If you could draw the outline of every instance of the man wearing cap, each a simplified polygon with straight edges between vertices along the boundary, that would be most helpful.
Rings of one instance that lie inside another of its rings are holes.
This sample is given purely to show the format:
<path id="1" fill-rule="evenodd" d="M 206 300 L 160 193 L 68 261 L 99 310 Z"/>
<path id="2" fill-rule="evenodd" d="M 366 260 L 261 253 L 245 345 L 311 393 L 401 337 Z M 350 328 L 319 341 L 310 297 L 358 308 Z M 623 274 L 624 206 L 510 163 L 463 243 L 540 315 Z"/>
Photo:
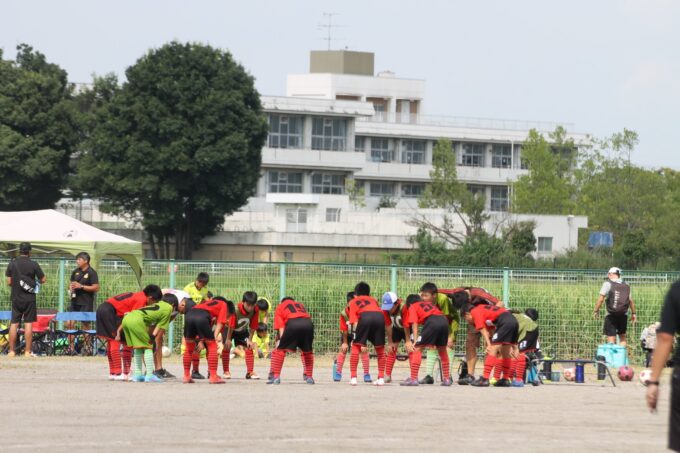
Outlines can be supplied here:
<path id="1" fill-rule="evenodd" d="M 628 311 L 630 307 L 632 322 L 636 322 L 636 317 L 634 301 L 631 297 L 631 291 L 629 285 L 625 283 L 621 280 L 621 270 L 616 267 L 611 267 L 608 272 L 608 278 L 603 284 L 598 297 L 593 315 L 595 319 L 599 318 L 599 312 L 602 305 L 606 300 L 606 305 L 607 315 L 604 321 L 604 333 L 607 337 L 607 342 L 615 345 L 617 333 L 622 347 L 627 345 L 626 337 L 628 317 Z"/>
<path id="2" fill-rule="evenodd" d="M 11 288 L 12 316 L 11 320 L 8 357 L 14 357 L 19 323 L 23 320 L 24 324 L 26 346 L 25 351 L 26 356 L 32 356 L 32 325 L 37 319 L 36 294 L 39 290 L 39 284 L 45 283 L 46 277 L 38 264 L 30 259 L 31 249 L 31 243 L 24 242 L 19 245 L 20 255 L 9 263 L 6 271 L 7 283 Z"/>

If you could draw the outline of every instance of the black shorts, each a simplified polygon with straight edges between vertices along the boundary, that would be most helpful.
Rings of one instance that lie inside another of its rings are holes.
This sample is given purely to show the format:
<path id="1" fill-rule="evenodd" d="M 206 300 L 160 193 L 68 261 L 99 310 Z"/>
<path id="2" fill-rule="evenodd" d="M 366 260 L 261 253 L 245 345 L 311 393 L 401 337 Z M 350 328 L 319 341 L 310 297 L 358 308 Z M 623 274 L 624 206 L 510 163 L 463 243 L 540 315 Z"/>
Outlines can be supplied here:
<path id="1" fill-rule="evenodd" d="M 247 341 L 249 337 L 249 334 L 248 330 L 244 330 L 246 331 L 234 331 L 232 335 L 232 338 L 234 342 L 234 346 L 242 346 L 247 347 Z"/>
<path id="2" fill-rule="evenodd" d="M 669 443 L 668 445 L 669 449 L 680 452 L 680 366 L 675 366 L 672 373 L 671 382 L 671 398 L 669 434 Z"/>
<path id="3" fill-rule="evenodd" d="M 121 325 L 122 319 L 118 317 L 114 306 L 107 302 L 103 302 L 98 308 L 96 312 L 96 335 L 102 337 L 109 339 L 115 339 L 118 327 Z M 123 335 L 123 331 L 121 329 L 121 336 Z"/>
<path id="4" fill-rule="evenodd" d="M 406 337 L 405 336 L 405 332 L 403 329 L 395 328 L 393 326 L 392 333 L 392 342 L 396 344 L 400 343 L 401 341 L 405 341 Z"/>
<path id="5" fill-rule="evenodd" d="M 425 321 L 422 327 L 422 330 L 416 340 L 415 345 L 420 346 L 438 347 L 447 346 L 449 330 L 449 325 L 445 316 L 435 315 L 430 315 Z"/>
<path id="6" fill-rule="evenodd" d="M 496 327 L 491 339 L 491 344 L 518 344 L 519 328 L 518 322 L 514 316 L 509 312 L 503 312 L 497 319 L 495 323 Z"/>
<path id="7" fill-rule="evenodd" d="M 314 337 L 314 328 L 311 318 L 295 318 L 289 320 L 285 326 L 283 334 L 276 349 L 293 352 L 299 348 L 302 352 L 312 352 L 312 349 Z"/>
<path id="8" fill-rule="evenodd" d="M 23 320 L 24 323 L 32 323 L 37 321 L 37 305 L 35 300 L 31 301 L 18 301 L 12 302 L 12 313 L 11 324 L 17 324 Z"/>
<path id="9" fill-rule="evenodd" d="M 604 334 L 607 336 L 615 336 L 618 334 L 626 334 L 627 330 L 627 322 L 628 318 L 627 314 L 616 314 L 608 313 L 604 320 Z"/>
<path id="10" fill-rule="evenodd" d="M 537 327 L 535 330 L 526 332 L 525 337 L 519 343 L 519 348 L 520 352 L 528 352 L 536 350 L 538 346 L 539 331 Z"/>
<path id="11" fill-rule="evenodd" d="M 90 312 L 94 311 L 94 301 L 87 302 L 85 303 L 76 302 L 72 300 L 71 300 L 70 304 L 67 310 L 67 311 L 72 312 Z"/>
<path id="12" fill-rule="evenodd" d="M 205 310 L 199 309 L 192 309 L 185 313 L 184 320 L 184 338 L 188 340 L 202 339 L 213 340 L 215 339 L 211 321 L 210 313 Z"/>
<path id="13" fill-rule="evenodd" d="M 354 343 L 366 347 L 369 340 L 374 346 L 384 346 L 385 342 L 385 318 L 381 312 L 363 312 L 360 316 L 354 336 Z"/>

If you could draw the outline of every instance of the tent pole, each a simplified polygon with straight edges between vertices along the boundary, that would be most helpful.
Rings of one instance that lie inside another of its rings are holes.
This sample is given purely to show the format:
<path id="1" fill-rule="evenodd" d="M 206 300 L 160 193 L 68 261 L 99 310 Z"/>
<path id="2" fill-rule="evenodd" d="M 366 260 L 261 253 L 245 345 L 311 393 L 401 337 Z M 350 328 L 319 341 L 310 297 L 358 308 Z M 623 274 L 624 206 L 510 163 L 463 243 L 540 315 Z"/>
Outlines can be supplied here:
<path id="1" fill-rule="evenodd" d="M 169 287 L 173 290 L 175 287 L 176 281 L 175 268 L 175 264 L 174 260 L 170 260 L 169 267 Z M 174 343 L 174 321 L 170 323 L 168 330 L 169 330 L 167 339 L 168 343 L 168 347 L 172 350 Z"/>
<path id="2" fill-rule="evenodd" d="M 59 272 L 58 287 L 57 285 L 58 291 L 58 302 L 59 304 L 58 309 L 59 313 L 64 311 L 65 296 L 64 298 L 65 278 L 65 268 L 66 260 L 63 258 L 61 258 L 59 264 Z M 63 329 L 63 322 L 59 321 L 59 329 Z"/>

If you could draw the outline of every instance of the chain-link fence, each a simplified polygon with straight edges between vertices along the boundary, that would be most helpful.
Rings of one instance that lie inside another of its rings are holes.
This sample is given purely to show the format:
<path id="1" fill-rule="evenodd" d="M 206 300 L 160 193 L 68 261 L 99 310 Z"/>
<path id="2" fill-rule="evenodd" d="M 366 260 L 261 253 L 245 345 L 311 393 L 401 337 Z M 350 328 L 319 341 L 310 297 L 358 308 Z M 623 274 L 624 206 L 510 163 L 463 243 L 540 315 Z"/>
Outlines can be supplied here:
<path id="1" fill-rule="evenodd" d="M 335 351 L 339 345 L 339 315 L 345 303 L 345 296 L 359 280 L 369 282 L 377 299 L 383 291 L 394 290 L 402 297 L 417 292 L 422 283 L 433 280 L 441 289 L 462 286 L 481 286 L 503 299 L 512 308 L 535 308 L 539 311 L 540 339 L 542 349 L 552 357 L 565 358 L 593 358 L 597 345 L 603 343 L 602 319 L 596 320 L 591 317 L 606 271 L 581 270 L 487 269 L 364 265 L 289 263 L 146 261 L 144 265 L 143 284 L 155 283 L 164 288 L 182 288 L 193 281 L 199 272 L 209 272 L 210 278 L 209 287 L 213 293 L 238 302 L 244 291 L 253 290 L 272 301 L 273 307 L 282 296 L 290 296 L 304 303 L 313 317 L 316 330 L 315 349 L 319 354 Z M 643 356 L 639 339 L 641 330 L 658 319 L 664 296 L 669 286 L 679 275 L 675 272 L 626 272 L 624 278 L 631 286 L 638 316 L 638 324 L 629 323 L 629 353 L 634 363 L 640 364 Z M 38 308 L 64 309 L 68 307 L 68 278 L 76 263 L 71 260 L 36 258 L 49 278 L 38 296 Z M 98 301 L 120 293 L 137 289 L 138 285 L 131 269 L 123 261 L 105 261 L 98 270 L 101 286 Z M 173 324 L 173 330 L 168 336 L 174 348 L 179 344 L 183 320 L 179 317 Z M 4 284 L 0 288 L 0 309 L 10 310 L 9 288 Z M 466 327 L 463 322 L 456 344 L 456 353 L 463 353 Z M 7 262 L 0 259 L 0 266 L 6 268 Z"/>

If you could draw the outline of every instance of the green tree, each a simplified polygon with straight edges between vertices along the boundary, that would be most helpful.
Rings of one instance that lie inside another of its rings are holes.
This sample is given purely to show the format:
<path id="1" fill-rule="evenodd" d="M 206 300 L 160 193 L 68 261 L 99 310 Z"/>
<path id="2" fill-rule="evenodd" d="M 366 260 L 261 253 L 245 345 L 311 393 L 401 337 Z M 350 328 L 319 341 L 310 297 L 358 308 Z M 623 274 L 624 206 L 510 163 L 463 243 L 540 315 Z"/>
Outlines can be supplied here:
<path id="1" fill-rule="evenodd" d="M 200 44 L 172 42 L 158 49 L 151 50 L 126 71 L 127 82 L 119 89 L 109 89 L 112 98 L 96 111 L 96 125 L 78 163 L 77 188 L 83 192 L 104 202 L 103 208 L 110 212 L 135 218 L 146 229 L 152 248 L 162 257 L 190 258 L 202 238 L 217 231 L 223 223 L 225 217 L 242 206 L 254 194 L 259 177 L 262 147 L 266 139 L 267 125 L 253 79 L 242 66 L 236 63 L 230 53 Z M 170 250 L 171 238 L 175 243 L 174 254 Z"/>
<path id="2" fill-rule="evenodd" d="M 513 201 L 511 205 L 513 212 L 537 214 L 571 214 L 574 208 L 575 185 L 571 175 L 575 165 L 576 155 L 576 148 L 572 140 L 566 138 L 566 131 L 559 126 L 553 133 L 549 134 L 550 142 L 538 132 L 532 129 L 522 147 L 522 160 L 527 166 L 530 174 L 520 176 L 513 185 Z"/>
<path id="3" fill-rule="evenodd" d="M 48 63 L 44 55 L 24 43 L 17 47 L 16 61 L 5 61 L 0 49 L 0 182 L 0 210 L 26 210 L 52 208 L 61 197 L 69 174 L 69 160 L 81 139 L 79 119 L 73 100 L 73 87 L 67 81 L 67 73 L 56 64 Z"/>

